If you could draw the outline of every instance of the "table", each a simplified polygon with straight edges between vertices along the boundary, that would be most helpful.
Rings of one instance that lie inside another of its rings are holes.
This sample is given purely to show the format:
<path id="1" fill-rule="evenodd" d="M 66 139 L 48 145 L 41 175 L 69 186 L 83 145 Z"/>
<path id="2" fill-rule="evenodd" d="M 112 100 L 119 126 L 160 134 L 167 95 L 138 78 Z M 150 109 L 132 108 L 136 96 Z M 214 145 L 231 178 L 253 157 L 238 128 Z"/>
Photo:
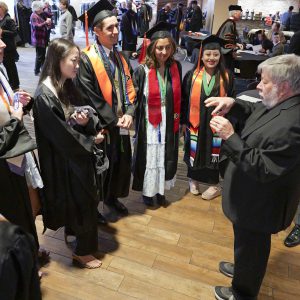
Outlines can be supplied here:
<path id="1" fill-rule="evenodd" d="M 262 62 L 269 58 L 267 55 L 260 55 L 252 54 L 241 51 L 239 51 L 235 59 L 235 67 L 241 70 L 240 71 L 239 77 L 247 79 L 253 79 L 257 76 L 255 76 L 257 70 L 257 66 Z"/>

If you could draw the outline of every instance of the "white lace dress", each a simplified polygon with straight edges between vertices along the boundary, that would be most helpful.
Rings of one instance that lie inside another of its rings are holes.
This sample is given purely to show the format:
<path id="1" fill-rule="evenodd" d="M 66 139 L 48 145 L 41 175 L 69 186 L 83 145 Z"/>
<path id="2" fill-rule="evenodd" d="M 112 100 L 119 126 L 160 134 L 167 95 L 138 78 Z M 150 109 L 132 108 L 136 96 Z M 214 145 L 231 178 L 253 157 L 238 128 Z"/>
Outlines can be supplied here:
<path id="1" fill-rule="evenodd" d="M 145 106 L 146 112 L 146 127 L 147 137 L 146 160 L 146 168 L 144 176 L 143 191 L 144 196 L 152 197 L 159 193 L 159 194 L 164 195 L 165 189 L 169 189 L 175 185 L 175 177 L 171 180 L 165 182 L 165 146 L 166 124 L 166 111 L 164 103 L 161 106 L 162 121 L 159 126 L 155 127 L 148 122 L 148 75 L 149 69 L 145 67 L 146 78 L 144 88 L 144 92 L 146 104 Z"/>

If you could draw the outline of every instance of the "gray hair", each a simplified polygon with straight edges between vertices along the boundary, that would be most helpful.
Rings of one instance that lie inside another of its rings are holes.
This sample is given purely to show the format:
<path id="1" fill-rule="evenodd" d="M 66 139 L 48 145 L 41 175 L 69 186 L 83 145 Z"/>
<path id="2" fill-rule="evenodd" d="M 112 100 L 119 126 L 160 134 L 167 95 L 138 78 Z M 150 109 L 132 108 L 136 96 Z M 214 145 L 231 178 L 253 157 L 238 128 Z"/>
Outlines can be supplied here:
<path id="1" fill-rule="evenodd" d="M 44 7 L 44 3 L 41 1 L 33 1 L 32 4 L 32 11 L 35 12 L 40 9 L 43 9 Z"/>
<path id="2" fill-rule="evenodd" d="M 231 10 L 233 11 L 229 11 L 229 17 L 233 17 L 237 11 L 237 10 Z M 240 11 L 238 11 L 238 12 L 239 12 Z"/>
<path id="3" fill-rule="evenodd" d="M 263 62 L 258 66 L 258 72 L 260 75 L 263 71 L 268 73 L 274 83 L 280 83 L 285 81 L 288 82 L 291 88 L 294 93 L 300 93 L 300 56 L 293 54 L 285 54 L 287 55 L 282 55 L 270 58 Z"/>

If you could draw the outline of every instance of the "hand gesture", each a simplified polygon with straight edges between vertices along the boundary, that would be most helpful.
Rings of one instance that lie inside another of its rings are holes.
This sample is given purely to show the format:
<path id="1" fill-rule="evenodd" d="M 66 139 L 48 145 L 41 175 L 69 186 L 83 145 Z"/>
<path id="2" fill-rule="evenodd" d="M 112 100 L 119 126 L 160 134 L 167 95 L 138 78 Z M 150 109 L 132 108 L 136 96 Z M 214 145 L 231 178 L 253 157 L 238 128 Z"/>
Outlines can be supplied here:
<path id="1" fill-rule="evenodd" d="M 211 129 L 216 132 L 219 136 L 221 138 L 224 140 L 227 140 L 230 136 L 234 134 L 234 130 L 232 124 L 225 118 L 220 116 L 216 116 L 211 119 L 210 124 Z"/>
<path id="2" fill-rule="evenodd" d="M 24 107 L 31 101 L 31 97 L 29 93 L 22 90 L 19 91 L 14 94 L 18 94 L 18 98 L 20 103 L 22 103 Z"/>
<path id="3" fill-rule="evenodd" d="M 76 112 L 72 114 L 71 118 L 73 118 L 76 122 L 78 125 L 82 126 L 86 126 L 89 120 L 89 118 L 85 113 L 81 112 Z"/>
<path id="4" fill-rule="evenodd" d="M 103 131 L 99 131 L 97 135 L 95 137 L 95 144 L 99 144 L 99 143 L 103 142 L 103 141 L 105 137 L 103 133 L 101 132 Z"/>
<path id="5" fill-rule="evenodd" d="M 227 97 L 210 97 L 204 101 L 206 107 L 211 107 L 215 106 L 215 108 L 212 113 L 212 115 L 218 115 L 223 116 L 228 113 L 234 104 L 235 100 L 233 98 Z"/>
<path id="6" fill-rule="evenodd" d="M 120 118 L 119 119 L 117 125 L 117 126 L 122 128 L 129 129 L 131 126 L 133 122 L 133 120 L 132 116 L 128 115 L 124 114 L 126 115 L 124 115 Z"/>
<path id="7" fill-rule="evenodd" d="M 15 111 L 14 107 L 11 106 L 10 109 L 11 113 L 11 117 L 14 117 L 21 121 L 23 117 L 23 104 L 20 102 L 18 107 Z"/>

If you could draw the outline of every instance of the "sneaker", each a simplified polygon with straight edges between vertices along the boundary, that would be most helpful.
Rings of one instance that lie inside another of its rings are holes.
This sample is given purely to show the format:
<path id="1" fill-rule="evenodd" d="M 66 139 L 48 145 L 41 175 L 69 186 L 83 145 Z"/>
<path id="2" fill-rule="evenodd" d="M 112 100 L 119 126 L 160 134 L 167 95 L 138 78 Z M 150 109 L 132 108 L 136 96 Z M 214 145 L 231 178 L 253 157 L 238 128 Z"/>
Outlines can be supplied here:
<path id="1" fill-rule="evenodd" d="M 232 288 L 230 287 L 216 286 L 214 289 L 215 297 L 216 299 L 221 300 L 235 300 L 235 299 L 232 292 Z"/>
<path id="2" fill-rule="evenodd" d="M 288 247 L 292 247 L 296 246 L 300 244 L 300 225 L 296 224 L 292 230 L 288 235 L 284 241 L 285 246 Z"/>
<path id="3" fill-rule="evenodd" d="M 219 271 L 223 274 L 228 277 L 233 278 L 234 272 L 234 264 L 229 262 L 225 262 L 223 261 L 219 263 Z"/>
<path id="4" fill-rule="evenodd" d="M 211 186 L 201 195 L 202 199 L 207 200 L 211 200 L 221 195 L 221 187 L 217 186 Z"/>
<path id="5" fill-rule="evenodd" d="M 189 184 L 190 192 L 194 195 L 199 195 L 200 193 L 198 187 L 198 182 L 194 180 L 190 179 L 189 180 Z"/>

